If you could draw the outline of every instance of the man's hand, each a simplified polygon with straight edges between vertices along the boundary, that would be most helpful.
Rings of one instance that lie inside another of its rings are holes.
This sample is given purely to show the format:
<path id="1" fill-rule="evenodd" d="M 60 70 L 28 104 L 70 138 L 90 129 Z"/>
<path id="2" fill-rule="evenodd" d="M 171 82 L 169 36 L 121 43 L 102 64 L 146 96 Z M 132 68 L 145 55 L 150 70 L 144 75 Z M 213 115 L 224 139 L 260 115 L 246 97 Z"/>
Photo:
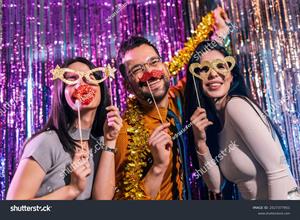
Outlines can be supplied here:
<path id="1" fill-rule="evenodd" d="M 151 135 L 149 139 L 150 150 L 154 161 L 152 166 L 147 174 L 145 178 L 145 190 L 146 194 L 150 196 L 152 200 L 155 199 L 159 192 L 164 175 L 168 167 L 170 161 L 171 149 L 173 143 L 171 137 L 167 132 L 167 129 L 170 125 L 170 123 L 164 123 L 156 128 Z"/>
<path id="2" fill-rule="evenodd" d="M 161 168 L 166 169 L 169 163 L 171 150 L 169 149 L 172 147 L 173 143 L 171 137 L 167 132 L 166 130 L 170 125 L 170 123 L 164 123 L 156 128 L 151 135 L 149 139 L 150 150 L 154 161 L 153 166 Z"/>
<path id="3" fill-rule="evenodd" d="M 213 11 L 213 15 L 215 20 L 214 30 L 221 36 L 227 35 L 229 32 L 229 28 L 227 24 L 225 23 L 230 23 L 230 20 L 227 15 L 224 9 L 219 6 Z"/>

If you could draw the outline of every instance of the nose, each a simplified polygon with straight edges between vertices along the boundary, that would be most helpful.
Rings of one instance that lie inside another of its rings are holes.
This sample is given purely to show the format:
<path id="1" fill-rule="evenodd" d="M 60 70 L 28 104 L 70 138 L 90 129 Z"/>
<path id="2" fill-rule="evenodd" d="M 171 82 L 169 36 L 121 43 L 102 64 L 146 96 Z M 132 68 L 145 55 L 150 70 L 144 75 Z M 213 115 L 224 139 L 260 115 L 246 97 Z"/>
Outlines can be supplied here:
<path id="1" fill-rule="evenodd" d="M 146 62 L 143 66 L 143 72 L 147 72 L 146 71 L 148 72 L 152 72 L 150 71 L 154 68 L 152 66 L 147 63 Z"/>
<path id="2" fill-rule="evenodd" d="M 208 79 L 213 79 L 219 76 L 219 74 L 212 68 L 208 77 Z"/>
<path id="3" fill-rule="evenodd" d="M 75 88 L 78 89 L 78 87 L 82 85 L 86 85 L 87 83 L 85 78 L 84 77 L 80 79 L 77 83 L 76 85 L 75 83 Z"/>

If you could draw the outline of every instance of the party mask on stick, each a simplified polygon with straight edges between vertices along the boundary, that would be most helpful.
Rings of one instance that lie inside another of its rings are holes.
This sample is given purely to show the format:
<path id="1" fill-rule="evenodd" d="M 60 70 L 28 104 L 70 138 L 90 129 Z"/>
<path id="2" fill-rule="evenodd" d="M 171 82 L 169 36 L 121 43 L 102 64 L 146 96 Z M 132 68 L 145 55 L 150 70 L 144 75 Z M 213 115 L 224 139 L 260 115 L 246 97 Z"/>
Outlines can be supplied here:
<path id="1" fill-rule="evenodd" d="M 152 100 L 150 98 L 150 102 L 151 101 L 153 101 L 156 109 L 158 113 L 161 123 L 163 123 L 163 120 L 158 107 L 152 91 L 149 82 L 149 80 L 154 78 L 155 79 L 160 79 L 164 74 L 162 70 L 153 70 L 150 72 L 144 72 L 144 73 L 140 79 L 140 82 L 147 83 L 148 88 L 150 92 L 152 99 Z M 149 103 L 150 105 L 150 103 L 149 100 L 147 100 Z"/>
<path id="2" fill-rule="evenodd" d="M 58 79 L 60 79 L 65 83 L 69 85 L 74 85 L 78 83 L 82 78 L 85 78 L 86 82 L 90 84 L 96 84 L 94 85 L 101 83 L 107 79 L 108 77 L 113 78 L 114 78 L 114 73 L 116 70 L 115 68 L 111 68 L 110 64 L 106 67 L 99 67 L 85 72 L 81 71 L 77 71 L 69 68 L 60 68 L 57 64 L 56 68 L 50 71 L 53 75 L 53 80 Z"/>
<path id="3" fill-rule="evenodd" d="M 236 62 L 234 58 L 232 56 L 228 56 L 223 59 L 218 59 L 214 60 L 211 62 L 207 61 L 203 61 L 201 64 L 197 63 L 192 63 L 189 68 L 189 71 L 195 76 L 202 80 L 207 80 L 213 68 L 218 74 L 224 75 L 222 76 L 226 77 L 234 67 Z"/>

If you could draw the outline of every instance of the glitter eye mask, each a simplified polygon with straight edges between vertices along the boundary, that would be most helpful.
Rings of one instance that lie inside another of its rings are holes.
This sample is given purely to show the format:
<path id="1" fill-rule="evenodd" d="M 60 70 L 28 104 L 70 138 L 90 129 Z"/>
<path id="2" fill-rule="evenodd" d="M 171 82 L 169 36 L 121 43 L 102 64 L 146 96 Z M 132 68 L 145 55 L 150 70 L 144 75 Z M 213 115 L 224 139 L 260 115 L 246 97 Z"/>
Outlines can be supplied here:
<path id="1" fill-rule="evenodd" d="M 57 64 L 56 68 L 50 71 L 51 72 L 53 76 L 52 80 L 58 79 L 62 80 L 65 83 L 69 85 L 74 85 L 78 83 L 82 78 L 86 79 L 88 83 L 94 84 L 98 84 L 103 82 L 104 81 L 109 77 L 111 78 L 115 78 L 113 73 L 117 70 L 115 68 L 111 68 L 110 64 L 106 67 L 101 67 L 95 68 L 86 72 L 81 71 L 77 71 L 69 68 L 60 68 Z M 99 80 L 96 79 L 94 75 L 95 72 L 102 72 L 101 76 Z"/>
<path id="2" fill-rule="evenodd" d="M 228 56 L 223 59 L 218 59 L 214 60 L 211 62 L 207 61 L 203 61 L 201 64 L 197 63 L 192 63 L 189 68 L 189 71 L 195 76 L 202 80 L 206 80 L 213 69 L 218 73 L 224 76 L 227 76 L 234 67 L 236 62 L 234 58 L 232 56 Z"/>

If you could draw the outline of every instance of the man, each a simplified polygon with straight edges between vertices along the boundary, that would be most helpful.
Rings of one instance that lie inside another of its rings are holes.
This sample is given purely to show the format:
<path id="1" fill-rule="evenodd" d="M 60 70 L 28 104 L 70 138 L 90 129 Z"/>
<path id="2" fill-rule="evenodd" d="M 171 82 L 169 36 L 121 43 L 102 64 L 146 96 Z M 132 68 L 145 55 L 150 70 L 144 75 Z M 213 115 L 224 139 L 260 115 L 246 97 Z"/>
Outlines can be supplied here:
<path id="1" fill-rule="evenodd" d="M 114 199 L 132 199 L 179 200 L 191 198 L 188 176 L 187 150 L 185 145 L 184 136 L 182 132 L 182 118 L 183 92 L 185 83 L 185 79 L 181 80 L 179 84 L 175 87 L 170 88 L 170 74 L 168 68 L 162 61 L 156 47 L 143 37 L 131 37 L 130 39 L 122 43 L 119 52 L 118 59 L 120 66 L 120 71 L 124 79 L 127 88 L 135 97 L 129 100 L 127 109 L 123 118 L 123 126 L 119 134 L 116 146 L 117 150 L 115 158 L 115 170 L 110 166 L 111 175 L 115 174 L 115 180 L 108 184 L 108 189 L 106 195 L 99 196 L 95 195 L 95 198 L 108 199 L 112 198 L 113 183 L 116 183 Z M 217 15 L 224 24 L 225 22 L 221 18 L 220 9 Z"/>
<path id="2" fill-rule="evenodd" d="M 147 162 L 145 168 L 136 164 L 137 167 L 132 168 L 134 174 L 141 173 L 142 177 L 137 183 L 132 182 L 140 177 L 128 178 L 127 184 L 124 180 L 130 172 L 130 166 L 125 167 L 128 162 L 128 147 L 131 133 L 127 131 L 134 127 L 128 120 L 133 115 L 128 112 L 128 119 L 125 114 L 124 125 L 120 132 L 117 143 L 117 147 L 119 151 L 116 156 L 116 180 L 118 189 L 116 191 L 115 199 L 160 199 L 164 200 L 179 199 L 183 199 L 188 197 L 188 191 L 187 176 L 183 171 L 182 165 L 185 165 L 184 144 L 180 141 L 173 141 L 171 136 L 180 131 L 175 127 L 176 122 L 182 123 L 180 115 L 181 109 L 180 102 L 168 95 L 170 87 L 170 75 L 167 66 L 162 62 L 158 51 L 149 41 L 141 37 L 133 37 L 122 44 L 119 53 L 122 62 L 120 70 L 126 82 L 128 90 L 136 96 L 135 101 L 136 106 L 143 115 L 139 121 L 143 120 L 143 125 L 147 131 L 146 138 L 149 137 L 147 144 L 151 153 L 146 155 L 144 160 L 139 163 Z M 144 73 L 158 70 L 162 71 L 163 75 L 158 78 L 153 77 L 149 79 L 149 86 L 140 80 Z M 173 88 L 173 92 L 178 98 L 180 92 L 179 88 Z M 155 108 L 151 93 L 152 92 L 159 111 Z M 131 184 L 136 184 L 132 187 Z"/>

